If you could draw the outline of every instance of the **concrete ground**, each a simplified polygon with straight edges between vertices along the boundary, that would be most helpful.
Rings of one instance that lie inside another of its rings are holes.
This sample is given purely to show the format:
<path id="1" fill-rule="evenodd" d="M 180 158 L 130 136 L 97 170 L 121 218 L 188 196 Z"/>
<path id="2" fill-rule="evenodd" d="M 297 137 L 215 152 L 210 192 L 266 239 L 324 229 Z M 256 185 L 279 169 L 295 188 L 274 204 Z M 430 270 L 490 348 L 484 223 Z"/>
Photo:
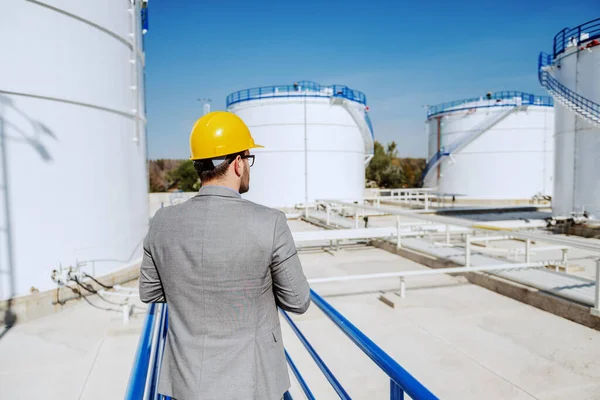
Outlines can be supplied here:
<path id="1" fill-rule="evenodd" d="M 79 301 L 77 305 L 71 306 L 56 314 L 33 321 L 16 325 L 5 333 L 0 340 L 0 399 L 73 399 L 92 400 L 123 399 L 137 347 L 141 328 L 147 307 L 138 301 L 134 302 L 133 314 L 128 324 L 122 323 L 122 313 L 115 311 L 105 311 L 94 308 L 83 301 Z M 119 309 L 118 306 L 105 303 L 94 296 L 89 300 L 100 307 Z"/>
<path id="2" fill-rule="evenodd" d="M 338 283 L 316 284 L 312 287 L 406 369 L 442 399 L 557 399 L 561 398 L 600 399 L 600 333 L 468 283 L 459 278 L 440 275 L 433 277 L 410 278 L 407 282 L 407 298 L 397 296 L 399 279 L 384 279 Z M 123 397 L 138 342 L 145 306 L 140 304 L 129 324 L 123 325 L 121 313 L 95 309 L 83 302 L 58 313 L 38 320 L 16 325 L 0 339 L 0 399 L 117 399 Z M 388 398 L 389 382 L 383 373 L 313 305 L 305 315 L 292 317 L 353 398 L 360 399 Z M 308 278 L 377 272 L 424 269 L 421 265 L 375 248 L 356 246 L 331 253 L 320 250 L 300 250 L 301 258 Z M 336 396 L 286 322 L 282 319 L 285 345 L 318 399 L 332 399 Z M 293 231 L 319 229 L 302 221 L 288 221 Z M 290 389 L 295 398 L 302 398 L 296 381 Z M 381 301 L 380 295 L 393 304 L 393 308 Z M 115 307 L 90 298 L 97 305 Z"/>

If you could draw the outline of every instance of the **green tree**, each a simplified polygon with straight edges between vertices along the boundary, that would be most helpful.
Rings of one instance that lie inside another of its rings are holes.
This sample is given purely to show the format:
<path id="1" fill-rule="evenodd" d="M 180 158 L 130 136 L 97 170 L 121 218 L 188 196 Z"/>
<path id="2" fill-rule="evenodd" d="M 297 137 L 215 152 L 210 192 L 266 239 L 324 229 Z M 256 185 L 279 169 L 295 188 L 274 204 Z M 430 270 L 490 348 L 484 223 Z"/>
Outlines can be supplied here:
<path id="1" fill-rule="evenodd" d="M 200 185 L 198 177 L 191 160 L 185 160 L 175 169 L 167 174 L 167 179 L 169 183 L 169 187 L 176 185 L 180 190 L 185 191 L 195 191 L 199 189 Z"/>
<path id="2" fill-rule="evenodd" d="M 402 168 L 398 165 L 390 163 L 381 174 L 379 185 L 384 188 L 399 188 L 404 186 L 405 182 L 405 177 Z"/>
<path id="3" fill-rule="evenodd" d="M 374 145 L 374 155 L 369 164 L 366 170 L 366 176 L 367 180 L 374 181 L 379 185 L 381 181 L 381 176 L 384 170 L 390 165 L 391 161 L 382 144 L 375 140 Z"/>

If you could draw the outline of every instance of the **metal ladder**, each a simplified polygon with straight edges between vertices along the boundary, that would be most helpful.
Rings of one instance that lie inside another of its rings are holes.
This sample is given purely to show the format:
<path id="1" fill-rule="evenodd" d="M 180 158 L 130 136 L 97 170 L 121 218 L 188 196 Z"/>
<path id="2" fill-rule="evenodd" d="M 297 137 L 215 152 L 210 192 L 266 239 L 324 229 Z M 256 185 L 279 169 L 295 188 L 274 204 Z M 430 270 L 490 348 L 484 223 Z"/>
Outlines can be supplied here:
<path id="1" fill-rule="evenodd" d="M 580 95 L 564 86 L 548 72 L 553 68 L 553 59 L 552 55 L 541 52 L 539 56 L 538 67 L 538 77 L 541 84 L 552 96 L 556 100 L 585 120 L 600 128 L 600 104 L 594 102 Z"/>

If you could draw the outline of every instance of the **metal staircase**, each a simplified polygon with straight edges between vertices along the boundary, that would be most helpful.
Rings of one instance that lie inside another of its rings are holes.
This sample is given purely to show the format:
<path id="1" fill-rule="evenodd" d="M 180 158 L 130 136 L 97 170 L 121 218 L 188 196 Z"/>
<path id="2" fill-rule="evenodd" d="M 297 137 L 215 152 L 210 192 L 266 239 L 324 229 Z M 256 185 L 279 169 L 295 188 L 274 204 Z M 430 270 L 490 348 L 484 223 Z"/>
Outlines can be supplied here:
<path id="1" fill-rule="evenodd" d="M 427 163 L 422 175 L 423 182 L 428 173 L 436 167 L 449 156 L 461 150 L 489 129 L 504 119 L 513 112 L 521 107 L 517 104 L 508 106 L 499 113 L 495 113 L 478 124 L 471 130 L 466 133 L 462 138 L 439 150 Z"/>
<path id="2" fill-rule="evenodd" d="M 541 85 L 546 88 L 553 98 L 574 112 L 580 117 L 593 124 L 600 127 L 600 105 L 580 95 L 564 86 L 548 72 L 552 69 L 553 63 L 553 56 L 542 52 L 539 56 L 538 67 L 538 75 Z"/>

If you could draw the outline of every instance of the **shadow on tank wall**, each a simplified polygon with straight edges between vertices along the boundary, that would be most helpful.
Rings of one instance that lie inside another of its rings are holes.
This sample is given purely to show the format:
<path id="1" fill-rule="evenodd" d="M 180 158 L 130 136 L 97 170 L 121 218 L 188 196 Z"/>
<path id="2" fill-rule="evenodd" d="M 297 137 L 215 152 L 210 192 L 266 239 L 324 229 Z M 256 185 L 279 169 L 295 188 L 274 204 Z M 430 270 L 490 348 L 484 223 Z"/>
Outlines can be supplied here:
<path id="1" fill-rule="evenodd" d="M 49 163 L 54 160 L 44 144 L 47 137 L 57 141 L 57 138 L 53 131 L 41 122 L 33 118 L 16 106 L 15 102 L 10 97 L 0 94 L 0 201 L 1 205 L 0 214 L 2 218 L 0 224 L 0 248 L 2 252 L 0 256 L 0 299 L 6 299 L 5 304 L 0 303 L 0 311 L 3 311 L 3 319 L 5 327 L 0 334 L 0 339 L 14 326 L 17 320 L 16 316 L 12 311 L 12 300 L 15 294 L 15 272 L 13 231 L 11 209 L 11 198 L 9 172 L 8 168 L 9 144 L 13 143 L 29 145 L 39 156 L 42 160 Z M 9 131 L 16 134 L 9 135 Z"/>

